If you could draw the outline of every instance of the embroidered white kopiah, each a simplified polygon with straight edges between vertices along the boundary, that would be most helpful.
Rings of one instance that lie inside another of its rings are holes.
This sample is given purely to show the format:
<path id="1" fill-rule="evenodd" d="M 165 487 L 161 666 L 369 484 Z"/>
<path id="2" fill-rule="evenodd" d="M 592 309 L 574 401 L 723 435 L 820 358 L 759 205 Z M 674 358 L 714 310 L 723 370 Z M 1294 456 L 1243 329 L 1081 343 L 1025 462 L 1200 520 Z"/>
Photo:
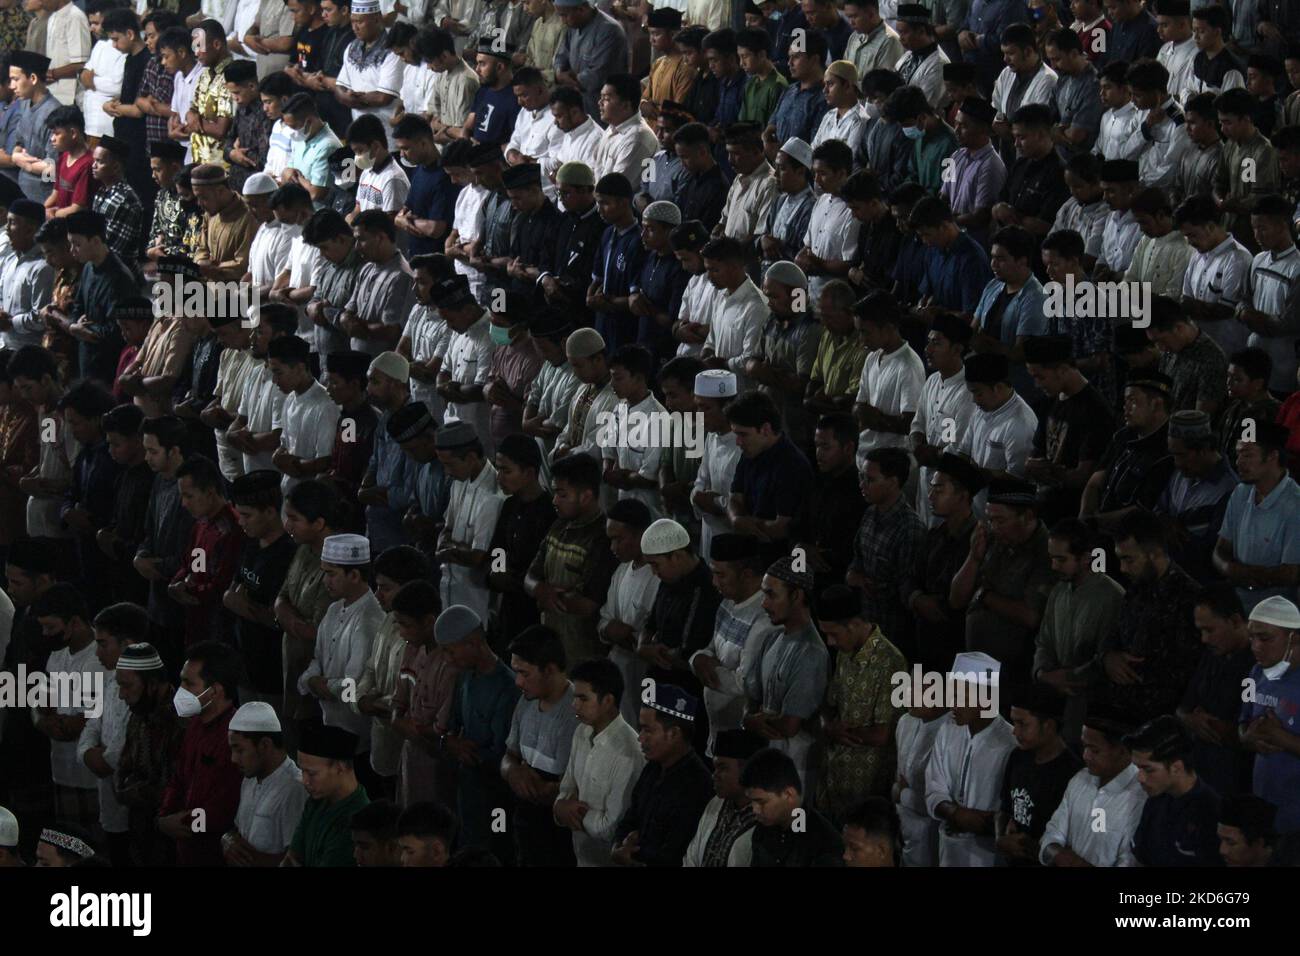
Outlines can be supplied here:
<path id="1" fill-rule="evenodd" d="M 159 279 L 152 284 L 155 315 L 180 318 L 191 317 L 240 318 L 248 328 L 255 326 L 260 314 L 260 296 L 254 284 L 233 280 L 225 281 L 188 279 L 173 273 L 171 280 Z"/>
<path id="2" fill-rule="evenodd" d="M 667 449 L 683 447 L 687 458 L 698 459 L 702 457 L 705 431 L 702 413 L 660 412 L 631 411 L 626 404 L 621 404 L 614 409 L 599 413 L 597 417 L 597 442 L 602 447 L 652 448 Z"/>
<path id="3" fill-rule="evenodd" d="M 1151 284 L 1147 282 L 1083 282 L 1076 284 L 1073 275 L 1067 275 L 1065 283 L 1049 282 L 1044 285 L 1045 298 L 1044 313 L 1049 318 L 1105 318 L 1130 322 L 1136 328 L 1145 328 L 1149 325 L 1152 294 Z"/>
<path id="4" fill-rule="evenodd" d="M 970 672 L 927 672 L 917 663 L 910 673 L 906 671 L 895 672 L 891 677 L 891 703 L 895 708 L 922 707 L 960 708 L 976 706 L 980 708 L 982 717 L 989 718 L 997 716 L 999 675 Z"/>
<path id="5" fill-rule="evenodd" d="M 52 676 L 42 671 L 30 671 L 21 662 L 13 672 L 0 672 L 0 709 L 29 708 L 58 709 L 67 708 L 84 712 L 86 718 L 98 718 L 102 716 L 104 695 L 104 672 L 59 672 Z"/>
<path id="6" fill-rule="evenodd" d="M 51 896 L 50 924 L 54 927 L 65 928 L 108 927 L 130 927 L 136 937 L 151 935 L 151 893 L 81 893 L 78 886 L 73 885 L 69 893 L 58 893 Z"/>

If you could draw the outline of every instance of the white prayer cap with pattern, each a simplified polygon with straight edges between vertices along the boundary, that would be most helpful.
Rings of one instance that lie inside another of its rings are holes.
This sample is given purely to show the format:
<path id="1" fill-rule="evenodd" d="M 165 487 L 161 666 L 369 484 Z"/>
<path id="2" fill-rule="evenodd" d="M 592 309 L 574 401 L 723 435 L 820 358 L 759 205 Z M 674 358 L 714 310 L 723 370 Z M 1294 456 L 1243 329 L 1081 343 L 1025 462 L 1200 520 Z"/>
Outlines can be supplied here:
<path id="1" fill-rule="evenodd" d="M 368 564 L 370 560 L 370 547 L 368 539 L 363 536 L 355 534 L 339 534 L 325 538 L 321 558 L 322 562 L 342 566 L 355 566 Z"/>
<path id="2" fill-rule="evenodd" d="M 694 394 L 702 397 L 715 398 L 735 397 L 738 392 L 736 375 L 732 372 L 724 369 L 707 369 L 696 374 L 694 385 Z"/>
<path id="3" fill-rule="evenodd" d="M 266 702 L 255 701 L 242 704 L 232 717 L 228 727 L 229 731 L 249 733 L 279 733 L 282 729 L 279 719 L 273 707 Z"/>
<path id="4" fill-rule="evenodd" d="M 688 533 L 682 525 L 672 519 L 662 518 L 652 523 L 643 534 L 641 542 L 642 552 L 647 555 L 660 555 L 690 547 L 690 538 Z"/>

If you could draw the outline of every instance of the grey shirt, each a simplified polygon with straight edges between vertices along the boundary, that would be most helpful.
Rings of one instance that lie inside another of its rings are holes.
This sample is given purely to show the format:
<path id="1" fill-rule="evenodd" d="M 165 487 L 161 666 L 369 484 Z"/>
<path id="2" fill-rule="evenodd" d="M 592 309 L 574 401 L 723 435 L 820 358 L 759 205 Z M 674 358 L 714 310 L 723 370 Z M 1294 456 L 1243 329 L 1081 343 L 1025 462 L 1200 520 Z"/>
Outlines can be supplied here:
<path id="1" fill-rule="evenodd" d="M 825 696 L 828 679 L 829 653 L 819 633 L 811 623 L 796 631 L 787 633 L 783 628 L 770 639 L 757 666 L 746 676 L 746 694 L 751 700 L 760 702 L 764 712 L 808 720 L 820 709 Z"/>
<path id="2" fill-rule="evenodd" d="M 343 310 L 351 301 L 362 262 L 355 246 L 341 263 L 334 263 L 321 254 L 313 271 L 312 282 L 316 289 L 311 301 L 322 301 L 325 306 L 325 315 L 332 324 L 337 322 Z M 348 337 L 333 325 L 327 326 L 315 325 L 316 351 L 322 356 L 349 348 Z"/>
<path id="3" fill-rule="evenodd" d="M 1094 67 L 1089 63 L 1078 75 L 1059 74 L 1055 94 L 1055 107 L 1061 122 L 1067 129 L 1074 127 L 1087 129 L 1087 137 L 1076 146 L 1058 146 L 1058 152 L 1064 162 L 1074 155 L 1090 151 L 1099 133 L 1101 118 L 1105 108 L 1100 98 L 1099 78 Z"/>
<path id="4" fill-rule="evenodd" d="M 539 701 L 521 697 L 516 704 L 506 745 L 508 752 L 519 754 L 527 765 L 540 773 L 549 775 L 555 779 L 561 778 L 566 770 L 574 734 L 578 726 L 578 719 L 572 708 L 574 688 L 570 683 L 561 699 L 544 712 L 539 708 Z"/>
<path id="5" fill-rule="evenodd" d="M 409 265 L 400 253 L 395 254 L 385 263 L 366 262 L 361 265 L 353 291 L 347 305 L 363 321 L 370 324 L 380 323 L 403 327 L 413 305 L 414 277 Z M 371 338 L 351 338 L 350 348 L 372 355 L 377 355 L 387 349 L 379 340 Z"/>
<path id="6" fill-rule="evenodd" d="M 587 113 L 593 117 L 599 117 L 599 93 L 609 75 L 626 72 L 629 52 L 628 41 L 622 26 L 612 17 L 597 9 L 595 15 L 588 24 L 580 29 L 566 28 L 561 37 L 554 57 L 554 68 L 557 73 L 563 71 L 575 73 L 582 89 Z"/>
<path id="7" fill-rule="evenodd" d="M 50 155 L 50 131 L 47 125 L 49 117 L 61 104 L 53 95 L 47 93 L 41 103 L 33 107 L 30 100 L 23 102 L 20 112 L 15 146 L 22 146 L 30 156 L 40 159 L 53 159 Z M 25 172 L 20 172 L 18 182 L 26 198 L 43 203 L 52 190 L 54 179 L 52 175 L 47 182 L 42 177 Z"/>

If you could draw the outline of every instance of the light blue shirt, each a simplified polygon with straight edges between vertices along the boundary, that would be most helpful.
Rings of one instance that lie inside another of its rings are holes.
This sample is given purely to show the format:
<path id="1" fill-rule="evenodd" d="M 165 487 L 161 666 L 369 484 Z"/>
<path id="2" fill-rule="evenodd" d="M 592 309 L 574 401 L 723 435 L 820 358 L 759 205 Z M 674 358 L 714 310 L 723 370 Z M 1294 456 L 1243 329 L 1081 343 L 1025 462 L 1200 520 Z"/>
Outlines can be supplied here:
<path id="1" fill-rule="evenodd" d="M 1002 313 L 998 339 L 1009 348 L 1013 348 L 1018 337 L 1050 335 L 1053 323 L 1046 317 L 1044 310 L 1045 292 L 1038 279 L 1032 274 L 1026 283 L 1012 298 Z M 987 317 L 1006 288 L 1005 282 L 995 278 L 985 286 L 975 311 L 981 329 L 985 329 Z M 1011 369 L 1011 383 L 1019 394 L 1028 401 L 1036 401 L 1039 394 L 1024 364 L 1013 363 Z"/>
<path id="2" fill-rule="evenodd" d="M 1235 560 L 1241 563 L 1274 567 L 1289 564 L 1300 564 L 1300 486 L 1288 475 L 1262 502 L 1256 503 L 1254 485 L 1241 484 L 1230 496 L 1219 536 L 1231 542 Z M 1296 601 L 1296 587 L 1290 586 L 1266 588 L 1238 588 L 1237 592 L 1247 614 L 1262 600 L 1275 595 Z"/>
<path id="3" fill-rule="evenodd" d="M 289 166 L 301 172 L 314 187 L 325 187 L 330 185 L 329 156 L 343 144 L 327 125 L 323 125 L 315 135 L 306 141 L 294 140 L 290 156 Z"/>

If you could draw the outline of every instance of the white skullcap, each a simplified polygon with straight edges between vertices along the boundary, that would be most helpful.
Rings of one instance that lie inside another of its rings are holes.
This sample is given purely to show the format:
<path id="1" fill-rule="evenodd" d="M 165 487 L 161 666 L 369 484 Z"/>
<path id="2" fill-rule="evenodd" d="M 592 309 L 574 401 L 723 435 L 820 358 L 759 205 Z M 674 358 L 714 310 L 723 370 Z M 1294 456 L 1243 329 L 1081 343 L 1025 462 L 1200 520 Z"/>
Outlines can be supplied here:
<path id="1" fill-rule="evenodd" d="M 602 336 L 594 328 L 584 327 L 578 329 L 571 333 L 566 341 L 566 355 L 570 358 L 587 358 L 604 351 L 606 344 Z"/>
<path id="2" fill-rule="evenodd" d="M 652 523 L 644 532 L 641 541 L 642 552 L 646 555 L 661 555 L 689 547 L 690 539 L 688 532 L 682 525 L 672 519 L 662 518 Z"/>
<path id="3" fill-rule="evenodd" d="M 681 209 L 673 202 L 660 200 L 649 204 L 642 213 L 642 220 L 651 220 L 675 226 L 680 225 L 682 221 Z"/>
<path id="4" fill-rule="evenodd" d="M 808 277 L 799 266 L 793 262 L 786 260 L 774 262 L 767 271 L 764 277 L 792 288 L 808 288 Z"/>
<path id="5" fill-rule="evenodd" d="M 376 0 L 353 0 L 350 9 L 352 15 L 362 15 L 381 12 L 380 3 Z"/>
<path id="6" fill-rule="evenodd" d="M 265 195 L 275 192 L 279 187 L 275 180 L 269 175 L 263 172 L 257 172 L 248 177 L 242 188 L 242 195 L 247 196 Z"/>
<path id="7" fill-rule="evenodd" d="M 408 360 L 396 352 L 392 351 L 385 351 L 374 358 L 369 367 L 370 372 L 379 371 L 401 383 L 408 383 L 410 376 Z"/>
<path id="8" fill-rule="evenodd" d="M 282 728 L 278 717 L 273 707 L 266 702 L 254 701 L 241 705 L 232 717 L 228 727 L 229 731 L 253 733 L 280 733 Z"/>
<path id="9" fill-rule="evenodd" d="M 356 566 L 368 564 L 370 560 L 370 548 L 368 538 L 355 534 L 340 534 L 327 537 L 324 542 L 321 557 L 322 562 L 342 566 Z"/>
<path id="10" fill-rule="evenodd" d="M 0 847 L 14 848 L 18 846 L 20 833 L 18 821 L 12 812 L 5 808 L 0 806 Z"/>
<path id="11" fill-rule="evenodd" d="M 999 661 L 992 657 L 981 652 L 965 652 L 957 655 L 952 666 L 950 673 L 959 678 L 969 680 L 982 686 L 986 686 L 995 682 L 996 676 L 1000 674 L 1001 665 Z"/>
<path id="12" fill-rule="evenodd" d="M 715 398 L 735 397 L 738 393 L 736 374 L 724 369 L 708 369 L 697 373 L 694 383 L 694 394 L 702 397 Z"/>
<path id="13" fill-rule="evenodd" d="M 463 605 L 453 605 L 442 612 L 435 621 L 435 641 L 440 645 L 448 645 L 462 642 L 482 627 L 482 620 L 476 612 Z"/>
<path id="14" fill-rule="evenodd" d="M 812 169 L 812 147 L 802 139 L 793 136 L 780 149 L 807 169 Z"/>
<path id="15" fill-rule="evenodd" d="M 1287 599 L 1280 596 L 1271 596 L 1263 600 L 1251 611 L 1248 620 L 1292 630 L 1300 630 L 1300 611 L 1294 603 Z"/>

